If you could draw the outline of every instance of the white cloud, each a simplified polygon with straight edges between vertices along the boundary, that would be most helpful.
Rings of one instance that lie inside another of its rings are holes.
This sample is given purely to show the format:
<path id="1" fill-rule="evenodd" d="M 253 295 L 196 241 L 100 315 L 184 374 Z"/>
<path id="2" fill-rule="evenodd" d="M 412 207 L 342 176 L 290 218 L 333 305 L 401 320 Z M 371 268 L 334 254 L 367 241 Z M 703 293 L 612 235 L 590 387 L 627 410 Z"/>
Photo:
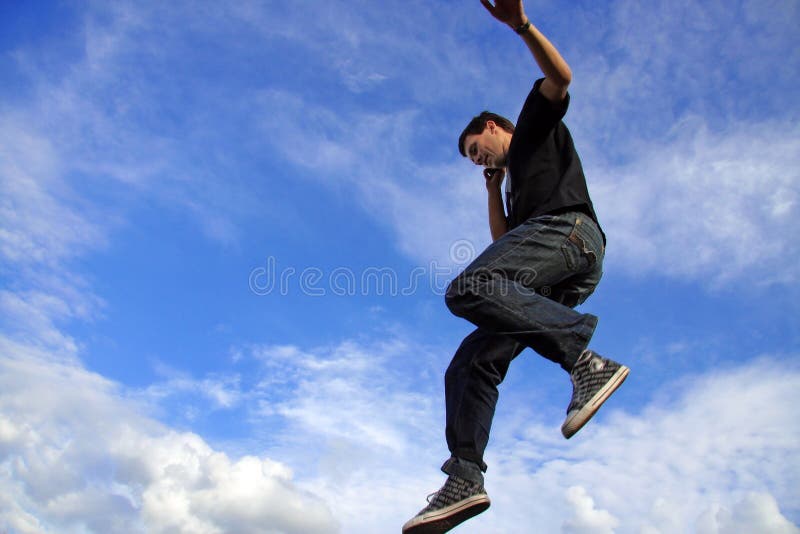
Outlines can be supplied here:
<path id="1" fill-rule="evenodd" d="M 236 532 L 329 532 L 339 524 L 344 532 L 374 532 L 404 521 L 423 506 L 425 493 L 435 490 L 444 478 L 437 468 L 446 454 L 442 429 L 441 351 L 389 337 L 382 341 L 346 341 L 333 347 L 253 346 L 238 350 L 261 363 L 261 371 L 241 386 L 240 398 L 253 408 L 249 420 L 273 460 L 248 454 L 235 459 L 213 449 L 195 434 L 174 431 L 153 420 L 119 386 L 49 353 L 3 340 L 3 356 L 0 365 L 0 495 L 0 525 L 28 533 L 42 530 Z M 538 404 L 516 396 L 503 396 L 488 453 L 487 488 L 494 502 L 491 510 L 461 527 L 464 532 L 526 532 L 533 523 L 545 531 L 586 532 L 668 532 L 692 529 L 705 533 L 797 531 L 789 517 L 799 517 L 793 497 L 800 480 L 798 466 L 784 460 L 796 456 L 800 425 L 793 413 L 800 381 L 795 357 L 787 355 L 715 371 L 706 376 L 684 377 L 660 388 L 648 405 L 635 414 L 614 409 L 613 402 L 571 442 L 564 441 L 557 430 L 561 420 L 543 419 L 550 411 L 531 411 Z"/>
<path id="2" fill-rule="evenodd" d="M 614 268 L 633 275 L 656 275 L 687 280 L 708 281 L 714 287 L 745 283 L 749 286 L 793 283 L 798 277 L 800 246 L 790 232 L 783 231 L 800 212 L 800 156 L 800 129 L 788 123 L 739 123 L 722 132 L 711 132 L 702 120 L 688 119 L 676 127 L 671 140 L 636 145 L 636 157 L 626 165 L 587 166 L 590 188 L 602 224 L 609 238 L 607 260 Z M 464 164 L 415 166 L 386 157 L 392 165 L 379 164 L 362 171 L 360 164 L 347 174 L 350 183 L 359 190 L 364 206 L 392 225 L 401 251 L 427 265 L 434 260 L 441 265 L 453 265 L 450 249 L 458 240 L 467 240 L 478 254 L 489 243 L 484 188 L 479 173 Z M 355 136 L 346 158 L 335 157 L 326 168 L 335 168 L 336 161 L 353 163 L 369 144 L 367 138 Z M 390 165 L 409 169 L 409 176 L 400 179 Z M 402 134 L 390 144 L 402 144 Z M 309 143 L 306 133 L 295 132 Z M 405 128 L 401 120 L 394 127 Z"/>
<path id="3" fill-rule="evenodd" d="M 788 118 L 797 112 L 797 100 L 790 89 L 796 84 L 796 70 L 791 68 L 799 59 L 793 22 L 798 17 L 798 7 L 794 2 L 777 1 L 766 10 L 759 0 L 746 0 L 733 3 L 720 0 L 697 2 L 691 0 L 664 3 L 624 0 L 612 3 L 577 7 L 573 17 L 559 16 L 557 30 L 577 38 L 565 40 L 562 49 L 573 70 L 573 103 L 567 121 L 581 140 L 579 144 L 594 159 L 629 159 L 636 154 L 632 147 L 640 140 L 657 141 L 684 117 L 698 115 L 705 117 L 714 129 L 724 128 L 733 121 L 763 121 L 772 118 Z M 674 43 L 691 41 L 692 45 L 679 54 L 666 52 Z M 588 147 L 583 138 L 591 139 Z"/>
<path id="4" fill-rule="evenodd" d="M 624 270 L 727 285 L 744 282 L 787 284 L 796 279 L 797 248 L 788 233 L 772 231 L 797 214 L 798 129 L 789 123 L 735 119 L 735 112 L 709 113 L 702 122 L 691 118 L 694 108 L 659 111 L 657 127 L 641 127 L 650 132 L 641 143 L 616 135 L 628 164 L 611 164 L 601 157 L 608 145 L 608 123 L 630 123 L 629 135 L 645 122 L 618 119 L 630 111 L 624 98 L 635 81 L 624 69 L 647 71 L 645 97 L 669 101 L 658 81 L 668 76 L 676 60 L 657 57 L 643 48 L 686 29 L 672 11 L 657 18 L 669 21 L 668 27 L 656 32 L 654 17 L 645 17 L 635 23 L 629 6 L 613 10 L 615 45 L 626 52 L 614 61 L 574 60 L 588 82 L 576 81 L 576 97 L 569 119 L 586 159 L 591 189 L 610 239 L 609 261 Z M 418 97 L 378 112 L 355 105 L 332 107 L 319 98 L 279 85 L 263 91 L 242 88 L 241 132 L 261 123 L 266 142 L 300 167 L 312 170 L 326 186 L 357 191 L 360 205 L 395 232 L 399 249 L 418 262 L 452 264 L 448 251 L 456 240 L 469 240 L 479 252 L 489 241 L 482 177 L 453 152 L 453 160 L 442 159 L 442 134 L 451 142 L 461 125 L 428 120 L 454 95 L 434 90 L 444 85 L 465 92 L 487 67 L 489 59 L 465 60 L 476 55 L 472 42 L 433 45 L 423 31 L 437 18 L 424 9 L 414 9 L 406 28 L 375 32 L 373 11 L 329 5 L 312 20 L 324 37 L 311 43 L 292 26 L 303 12 L 283 16 L 249 3 L 230 11 L 214 9 L 186 16 L 188 31 L 226 42 L 223 36 L 246 31 L 249 38 L 299 40 L 341 72 L 342 81 L 357 91 L 389 83 L 411 90 Z M 154 19 L 184 19 L 179 10 L 126 6 L 106 14 L 114 23 L 101 26 L 89 12 L 84 32 L 86 55 L 62 80 L 42 76 L 31 57 L 18 53 L 38 87 L 40 98 L 2 129 L 8 149 L 3 172 L 15 178 L 6 183 L 13 208 L 2 211 L 5 223 L 0 242 L 5 255 L 16 258 L 68 255 L 106 239 L 98 214 L 76 208 L 69 194 L 55 196 L 45 177 L 76 170 L 141 189 L 161 178 L 157 193 L 194 214 L 208 237 L 229 245 L 237 240 L 236 214 L 253 206 L 252 196 L 209 172 L 185 162 L 185 140 L 156 134 L 131 117 L 156 114 L 153 102 L 169 95 L 143 77 L 141 84 L 126 87 L 119 59 L 138 49 L 141 69 L 157 68 L 185 46 L 176 30 L 161 36 L 168 47 L 141 46 L 141 35 L 151 35 Z M 718 42 L 708 13 L 729 15 L 728 8 L 716 3 L 705 11 L 695 6 L 680 6 L 703 32 L 704 50 Z M 389 68 L 385 46 L 428 75 L 399 78 L 397 67 Z M 705 68 L 706 60 L 680 70 L 681 81 L 691 81 L 695 99 L 706 99 L 694 70 Z M 491 28 L 494 21 L 479 9 L 461 14 L 476 28 Z M 759 37 L 748 59 L 784 45 Z M 761 15 L 745 2 L 743 24 L 762 24 Z M 497 89 L 498 101 L 508 102 L 508 83 Z M 31 124 L 46 125 L 47 136 L 34 131 Z M 583 38 L 590 42 L 604 37 L 589 31 Z M 524 49 L 514 49 L 515 56 L 527 61 Z M 785 26 L 774 29 L 784 44 Z M 672 136 L 652 133 L 673 127 Z M 203 187 L 186 187 L 190 177 Z M 749 60 L 742 67 L 751 72 L 755 64 Z M 407 39 L 409 29 L 421 39 Z M 416 105 L 426 102 L 424 114 Z M 464 122 L 473 113 L 465 109 Z M 448 33 L 440 28 L 437 39 Z"/>
<path id="5" fill-rule="evenodd" d="M 596 207 L 609 237 L 608 260 L 616 267 L 632 273 L 656 273 L 676 278 L 710 280 L 716 285 L 738 283 L 757 286 L 773 283 L 791 284 L 797 280 L 800 247 L 789 231 L 784 231 L 800 213 L 800 173 L 800 129 L 788 123 L 738 124 L 723 132 L 711 132 L 702 120 L 687 120 L 675 127 L 674 138 L 668 142 L 637 147 L 638 158 L 625 167 L 589 168 Z"/>
<path id="6" fill-rule="evenodd" d="M 50 139 L 31 131 L 30 126 L 25 118 L 6 114 L 0 121 L 0 143 L 3 147 L 0 157 L 0 193 L 4 199 L 0 208 L 0 258 L 26 267 L 32 264 L 58 265 L 65 259 L 73 257 L 91 247 L 104 244 L 106 237 L 103 231 L 79 210 L 69 206 L 65 198 L 75 201 L 74 194 L 61 178 L 64 169 Z"/>
<path id="7" fill-rule="evenodd" d="M 797 455 L 800 438 L 800 425 L 793 407 L 798 400 L 800 377 L 796 357 L 783 355 L 713 372 L 704 376 L 679 378 L 657 391 L 652 401 L 637 413 L 625 413 L 611 406 L 569 443 L 557 438 L 557 421 L 517 426 L 521 413 L 509 421 L 499 420 L 490 454 L 487 484 L 496 514 L 494 521 L 508 526 L 508 532 L 522 532 L 516 525 L 535 520 L 546 531 L 557 531 L 564 518 L 575 514 L 575 504 L 564 503 L 561 491 L 579 485 L 593 501 L 593 507 L 584 510 L 606 511 L 619 522 L 614 532 L 670 532 L 691 530 L 699 523 L 708 524 L 711 515 L 720 529 L 729 524 L 719 509 L 737 509 L 752 492 L 770 497 L 737 518 L 751 532 L 768 531 L 769 526 L 791 524 L 784 513 L 800 518 L 795 489 L 800 483 L 800 464 L 784 461 Z M 526 510 L 514 509 L 521 495 L 537 496 Z M 536 416 L 522 406 L 515 407 L 535 420 Z M 767 502 L 779 503 L 770 509 Z"/>
<path id="8" fill-rule="evenodd" d="M 336 346 L 305 351 L 293 346 L 264 346 L 251 348 L 252 353 L 263 363 L 263 374 L 255 388 L 261 394 L 261 404 L 267 415 L 279 414 L 289 422 L 288 434 L 302 433 L 319 434 L 330 440 L 351 442 L 350 446 L 370 455 L 381 454 L 398 455 L 414 448 L 414 440 L 406 433 L 411 425 L 415 437 L 430 436 L 432 431 L 427 424 L 431 416 L 433 399 L 425 393 L 431 384 L 414 384 L 408 375 L 406 366 L 413 363 L 423 377 L 431 378 L 431 356 L 424 347 L 411 347 L 397 339 L 366 345 L 348 340 Z"/>
<path id="9" fill-rule="evenodd" d="M 332 1 L 322 4 L 297 5 L 297 9 L 285 11 L 262 4 L 239 4 L 221 17 L 240 28 L 242 22 L 257 29 L 267 42 L 273 39 L 292 42 L 294 47 L 305 51 L 318 62 L 317 77 L 328 82 L 331 74 L 338 78 L 332 86 L 336 91 L 339 82 L 350 91 L 359 95 L 373 91 L 366 99 L 377 93 L 397 95 L 396 90 L 401 89 L 404 102 L 432 102 L 444 97 L 452 101 L 481 90 L 482 86 L 474 81 L 487 78 L 484 62 L 474 59 L 482 54 L 473 37 L 486 28 L 498 28 L 479 5 L 441 13 L 438 6 L 423 2 L 387 3 L 374 10 L 375 4 Z M 447 86 L 446 94 L 435 90 Z M 308 33 L 313 33 L 317 38 L 308 40 Z M 392 24 L 386 25 L 385 20 L 391 20 Z"/>
<path id="10" fill-rule="evenodd" d="M 3 313 L 3 322 L 6 330 L 12 332 L 21 337 L 34 340 L 38 343 L 61 348 L 64 354 L 74 355 L 77 351 L 77 346 L 73 338 L 61 332 L 54 324 L 53 320 L 66 314 L 67 303 L 53 296 L 36 292 L 30 292 L 26 294 L 20 294 L 7 291 L 0 291 L 0 309 Z"/>
<path id="11" fill-rule="evenodd" d="M 380 532 L 397 528 L 418 508 L 426 490 L 440 483 L 437 467 L 446 455 L 440 421 L 443 408 L 438 385 L 441 379 L 436 357 L 429 347 L 412 345 L 390 336 L 385 341 L 350 340 L 334 346 L 305 349 L 295 346 L 254 346 L 247 351 L 262 363 L 261 375 L 254 392 L 260 410 L 252 415 L 255 427 L 268 426 L 273 447 L 270 454 L 302 469 L 298 473 L 316 493 L 325 497 L 345 532 Z"/>
<path id="12" fill-rule="evenodd" d="M 712 132 L 702 120 L 688 119 L 676 126 L 670 140 L 635 144 L 636 156 L 625 165 L 587 166 L 586 170 L 595 206 L 609 241 L 606 261 L 614 268 L 633 275 L 655 275 L 686 280 L 708 281 L 711 286 L 791 284 L 799 278 L 800 246 L 790 232 L 783 232 L 800 213 L 800 155 L 800 129 L 789 123 L 739 123 L 722 132 Z M 401 187 L 383 185 L 380 199 L 393 224 L 401 250 L 420 261 L 447 261 L 450 248 L 458 239 L 468 239 L 478 254 L 489 241 L 484 194 L 480 176 L 465 165 L 419 168 L 422 177 Z M 414 212 L 413 223 L 406 215 Z"/>
<path id="13" fill-rule="evenodd" d="M 199 379 L 194 377 L 187 373 L 173 369 L 166 364 L 158 363 L 155 371 L 165 379 L 148 386 L 136 395 L 140 400 L 156 405 L 174 397 L 189 396 L 198 397 L 210 403 L 214 409 L 228 409 L 235 408 L 242 400 L 242 394 L 240 386 L 241 377 L 237 374 L 211 374 Z"/>
<path id="14" fill-rule="evenodd" d="M 714 506 L 698 519 L 697 532 L 701 534 L 745 534 L 751 532 L 759 532 L 765 534 L 797 534 L 800 530 L 782 515 L 773 496 L 765 493 L 749 493 L 733 506 L 733 511 L 726 508 Z"/>
<path id="15" fill-rule="evenodd" d="M 566 493 L 566 498 L 569 504 L 573 507 L 574 513 L 573 517 L 566 520 L 562 526 L 562 532 L 572 534 L 594 534 L 613 533 L 615 528 L 620 523 L 617 519 L 607 511 L 596 509 L 594 501 L 582 486 L 571 486 Z"/>
<path id="16" fill-rule="evenodd" d="M 680 532 L 711 525 L 705 532 L 724 532 L 734 524 L 746 525 L 750 532 L 770 532 L 774 525 L 793 525 L 789 517 L 800 517 L 793 495 L 800 481 L 799 467 L 784 460 L 797 454 L 800 428 L 792 406 L 797 402 L 800 380 L 795 357 L 785 355 L 721 369 L 707 375 L 679 378 L 662 386 L 638 413 L 615 410 L 613 402 L 571 442 L 564 441 L 558 430 L 561 420 L 549 420 L 550 410 L 532 410 L 542 403 L 523 396 L 503 394 L 488 451 L 487 489 L 494 502 L 490 511 L 462 526 L 460 532 L 526 533 L 532 524 L 544 532 Z M 429 349 L 408 343 L 370 343 L 366 340 L 310 350 L 292 346 L 250 348 L 261 360 L 267 377 L 287 377 L 288 388 L 267 380 L 260 397 L 269 410 L 259 415 L 264 418 L 280 417 L 284 424 L 271 453 L 293 465 L 305 465 L 302 478 L 328 501 L 346 532 L 374 532 L 404 521 L 423 506 L 425 493 L 435 490 L 444 479 L 437 466 L 445 458 L 441 377 L 444 361 L 439 350 L 421 358 Z M 301 443 L 317 443 L 313 450 L 301 448 Z M 738 511 L 732 520 L 724 510 Z"/>
<path id="17" fill-rule="evenodd" d="M 390 226 L 396 234 L 399 248 L 406 254 L 427 266 L 434 261 L 440 266 L 451 266 L 455 263 L 450 250 L 455 242 L 469 242 L 473 250 L 472 257 L 490 243 L 486 214 L 484 179 L 479 171 L 460 161 L 442 164 L 414 161 L 410 146 L 422 119 L 417 112 L 409 111 L 381 114 L 356 113 L 345 117 L 322 105 L 314 105 L 286 92 L 271 91 L 261 95 L 265 132 L 273 131 L 280 125 L 282 133 L 280 149 L 285 157 L 299 166 L 313 170 L 318 182 L 328 187 L 356 190 L 358 203 L 382 223 Z"/>
<path id="18" fill-rule="evenodd" d="M 606 261 L 614 268 L 633 275 L 653 275 L 706 282 L 715 287 L 746 283 L 749 287 L 793 283 L 799 278 L 800 246 L 790 233 L 784 231 L 800 213 L 800 155 L 800 129 L 788 123 L 737 124 L 722 132 L 711 132 L 702 120 L 688 119 L 676 127 L 672 140 L 636 145 L 636 158 L 622 166 L 586 167 L 595 206 L 609 241 Z M 455 240 L 467 238 L 479 253 L 488 242 L 483 188 L 478 176 L 471 177 L 462 166 L 421 171 L 438 177 L 437 182 L 394 189 L 385 186 L 382 201 L 392 205 L 391 213 L 415 213 L 414 224 L 404 217 L 393 220 L 402 250 L 420 260 L 432 258 L 443 259 Z"/>
<path id="19" fill-rule="evenodd" d="M 207 238 L 224 245 L 235 245 L 239 238 L 236 219 L 257 210 L 253 195 L 238 177 L 244 173 L 233 165 L 222 147 L 229 141 L 241 148 L 244 136 L 231 141 L 225 131 L 237 110 L 228 97 L 215 100 L 207 84 L 197 83 L 187 71 L 161 84 L 162 71 L 172 61 L 187 62 L 190 55 L 182 39 L 198 28 L 182 24 L 199 13 L 193 6 L 191 15 L 158 4 L 79 5 L 71 22 L 70 47 L 82 54 L 58 56 L 58 46 L 34 50 L 23 47 L 12 54 L 18 68 L 32 89 L 14 105 L 0 103 L 4 113 L 0 125 L 0 140 L 6 149 L 0 155 L 0 186 L 9 199 L 0 208 L 0 252 L 18 262 L 41 262 L 74 257 L 105 244 L 109 234 L 125 223 L 129 210 L 144 195 L 163 204 L 164 209 L 178 209 L 192 216 Z M 184 99 L 184 90 L 203 103 L 196 108 L 175 103 Z M 219 21 L 216 13 L 205 13 L 213 24 Z M 63 69 L 53 69 L 49 61 L 65 64 Z M 237 131 L 246 130 L 246 117 Z M 165 113 L 172 115 L 169 121 L 162 121 Z M 203 27 L 206 36 L 215 30 Z M 172 17 L 181 24 L 166 21 Z"/>
<path id="20" fill-rule="evenodd" d="M 658 17 L 639 4 L 623 3 L 602 14 L 610 18 L 611 28 L 596 26 L 597 14 L 584 6 L 576 23 L 580 38 L 563 45 L 573 54 L 576 76 L 574 102 L 568 118 L 586 163 L 590 188 L 610 240 L 608 262 L 629 274 L 650 274 L 707 283 L 713 286 L 790 284 L 797 279 L 798 248 L 790 233 L 777 231 L 797 215 L 800 198 L 797 187 L 800 135 L 792 120 L 777 118 L 775 113 L 755 115 L 749 109 L 762 97 L 757 80 L 733 88 L 730 77 L 747 78 L 762 69 L 763 57 L 776 57 L 790 46 L 793 6 L 783 3 L 767 15 L 749 1 L 734 9 L 722 1 L 702 6 L 688 3 L 658 8 Z M 378 116 L 335 109 L 297 95 L 272 100 L 266 107 L 280 110 L 274 122 L 287 125 L 291 142 L 284 145 L 288 158 L 321 174 L 322 182 L 356 189 L 365 208 L 394 230 L 400 250 L 425 265 L 432 260 L 450 264 L 447 251 L 456 240 L 468 239 L 478 252 L 489 242 L 481 174 L 459 160 L 432 162 L 419 140 L 429 140 L 440 150 L 444 124 L 425 127 L 427 111 L 397 110 Z M 351 16 L 328 36 L 341 45 L 363 51 L 372 34 L 352 31 L 368 24 L 361 17 Z M 686 57 L 659 53 L 664 43 L 689 39 L 701 41 Z M 509 83 L 492 89 L 499 105 L 508 102 Z M 590 52 L 598 42 L 610 42 L 614 43 L 605 58 Z M 711 21 L 725 20 L 735 31 L 721 33 Z M 488 68 L 489 60 L 480 55 L 482 61 L 466 62 Z M 522 61 L 531 61 L 516 49 L 508 50 Z M 715 50 L 726 50 L 724 62 L 713 56 Z M 409 51 L 400 46 L 392 53 L 402 56 Z M 735 48 L 744 58 L 727 56 Z M 781 68 L 779 78 L 786 84 L 786 70 Z M 448 139 L 454 138 L 461 124 L 456 124 Z M 476 110 L 464 110 L 465 120 Z M 474 20 L 475 25 L 494 21 Z M 515 113 L 521 101 L 511 105 Z"/>
<path id="21" fill-rule="evenodd" d="M 248 456 L 234 459 L 211 448 L 200 436 L 186 432 L 176 432 L 149 418 L 139 405 L 125 399 L 119 386 L 72 363 L 61 363 L 48 352 L 28 347 L 0 338 L 0 496 L 0 527 L 23 533 L 45 532 L 184 532 L 188 533 L 255 532 L 330 532 L 338 529 L 324 502 L 297 487 L 289 467 L 264 457 Z"/>
<path id="22" fill-rule="evenodd" d="M 762 534 L 797 534 L 800 530 L 782 515 L 774 498 L 768 494 L 754 492 L 747 495 L 732 506 L 732 510 L 721 506 L 713 506 L 699 517 L 696 527 L 697 534 L 748 534 L 756 531 Z"/>

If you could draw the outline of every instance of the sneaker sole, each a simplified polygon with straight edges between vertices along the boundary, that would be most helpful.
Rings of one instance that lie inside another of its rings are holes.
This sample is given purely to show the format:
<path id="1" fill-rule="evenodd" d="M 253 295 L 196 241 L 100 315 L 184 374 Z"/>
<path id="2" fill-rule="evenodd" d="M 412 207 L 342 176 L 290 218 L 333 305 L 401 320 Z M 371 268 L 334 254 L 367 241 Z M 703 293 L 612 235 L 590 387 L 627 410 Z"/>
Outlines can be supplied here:
<path id="1" fill-rule="evenodd" d="M 576 433 L 591 419 L 601 406 L 616 389 L 624 382 L 629 373 L 629 368 L 623 365 L 615 373 L 591 399 L 578 411 L 568 417 L 562 426 L 562 433 L 566 439 L 570 438 Z"/>
<path id="2" fill-rule="evenodd" d="M 490 507 L 490 501 L 487 494 L 473 496 L 441 509 L 413 518 L 404 525 L 402 530 L 403 534 L 440 534 L 448 531 L 463 522 L 481 513 Z"/>

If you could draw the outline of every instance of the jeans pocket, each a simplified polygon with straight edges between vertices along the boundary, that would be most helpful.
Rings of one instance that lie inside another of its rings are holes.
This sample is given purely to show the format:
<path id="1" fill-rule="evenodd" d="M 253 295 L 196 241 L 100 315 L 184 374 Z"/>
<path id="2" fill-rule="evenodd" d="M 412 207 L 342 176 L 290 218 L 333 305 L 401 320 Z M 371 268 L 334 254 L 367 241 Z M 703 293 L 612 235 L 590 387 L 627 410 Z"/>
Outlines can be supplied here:
<path id="1" fill-rule="evenodd" d="M 570 234 L 565 242 L 560 246 L 565 259 L 567 267 L 571 272 L 584 272 L 590 270 L 596 265 L 598 259 L 596 251 L 591 250 L 592 246 L 587 241 L 581 232 L 583 223 L 581 218 L 578 218 Z"/>

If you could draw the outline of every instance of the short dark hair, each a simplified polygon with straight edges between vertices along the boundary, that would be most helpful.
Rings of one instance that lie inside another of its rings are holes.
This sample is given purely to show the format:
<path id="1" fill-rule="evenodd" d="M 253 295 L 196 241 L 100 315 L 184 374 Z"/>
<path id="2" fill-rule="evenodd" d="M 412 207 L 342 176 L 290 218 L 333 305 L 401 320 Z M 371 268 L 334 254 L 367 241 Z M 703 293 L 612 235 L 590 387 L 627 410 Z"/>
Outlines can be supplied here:
<path id="1" fill-rule="evenodd" d="M 458 143 L 459 152 L 465 157 L 467 156 L 464 145 L 465 139 L 468 135 L 481 134 L 486 127 L 486 122 L 490 120 L 496 124 L 502 129 L 513 134 L 515 127 L 513 123 L 508 119 L 504 117 L 488 111 L 483 111 L 472 119 L 461 134 Z"/>

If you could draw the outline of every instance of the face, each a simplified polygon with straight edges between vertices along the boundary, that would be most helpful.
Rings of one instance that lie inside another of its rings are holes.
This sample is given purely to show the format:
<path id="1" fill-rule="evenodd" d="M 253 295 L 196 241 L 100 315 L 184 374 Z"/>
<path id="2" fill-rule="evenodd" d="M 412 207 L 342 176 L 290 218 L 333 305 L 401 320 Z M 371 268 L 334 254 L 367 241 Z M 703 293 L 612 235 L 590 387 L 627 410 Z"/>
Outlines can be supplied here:
<path id="1" fill-rule="evenodd" d="M 467 155 L 474 164 L 488 168 L 501 168 L 506 165 L 506 161 L 508 146 L 511 134 L 499 127 L 492 121 L 487 121 L 486 126 L 481 134 L 472 134 L 465 137 L 464 142 L 464 148 Z"/>

